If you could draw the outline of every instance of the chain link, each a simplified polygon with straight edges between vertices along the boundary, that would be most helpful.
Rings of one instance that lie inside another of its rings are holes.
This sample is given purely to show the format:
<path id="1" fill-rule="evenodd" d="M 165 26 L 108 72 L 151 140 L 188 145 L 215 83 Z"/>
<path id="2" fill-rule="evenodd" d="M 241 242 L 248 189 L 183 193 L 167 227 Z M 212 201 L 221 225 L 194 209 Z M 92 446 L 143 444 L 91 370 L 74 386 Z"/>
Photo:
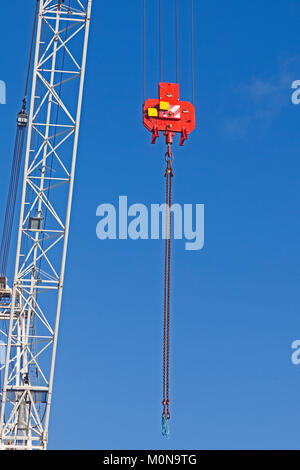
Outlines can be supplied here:
<path id="1" fill-rule="evenodd" d="M 172 179 L 174 176 L 174 172 L 172 166 L 173 154 L 169 145 L 168 150 L 165 155 L 165 160 L 167 164 L 165 173 L 166 181 L 166 217 L 165 240 L 165 264 L 164 287 L 164 321 L 163 344 L 163 402 L 162 400 L 163 408 L 163 415 L 168 419 L 170 419 L 170 305 L 171 283 L 171 244 L 172 222 Z"/>

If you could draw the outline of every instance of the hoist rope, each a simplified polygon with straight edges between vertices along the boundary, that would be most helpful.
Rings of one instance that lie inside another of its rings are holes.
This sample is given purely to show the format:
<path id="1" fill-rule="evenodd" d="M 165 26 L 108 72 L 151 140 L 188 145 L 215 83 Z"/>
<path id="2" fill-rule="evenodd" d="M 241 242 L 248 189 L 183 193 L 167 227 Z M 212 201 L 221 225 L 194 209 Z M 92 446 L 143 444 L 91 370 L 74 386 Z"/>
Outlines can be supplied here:
<path id="1" fill-rule="evenodd" d="M 179 1 L 175 0 L 175 20 L 176 26 L 175 24 L 176 36 L 176 83 L 178 83 L 178 2 Z"/>
<path id="2" fill-rule="evenodd" d="M 195 82 L 194 59 L 194 4 L 193 0 L 191 0 L 190 7 L 190 12 L 191 20 L 190 18 L 191 38 L 191 63 L 192 85 L 192 101 L 194 104 L 195 96 Z M 144 86 L 144 102 L 146 99 L 146 70 L 147 66 L 146 47 L 146 29 L 147 23 L 146 4 L 146 0 L 144 0 L 143 5 L 143 64 Z M 158 0 L 158 34 L 159 76 L 159 81 L 162 82 L 162 12 L 162 1 Z M 178 8 L 178 0 L 175 0 L 175 45 L 176 67 L 176 84 L 179 80 L 179 30 L 178 23 L 179 19 Z"/>
<path id="3" fill-rule="evenodd" d="M 192 102 L 194 105 L 195 97 L 195 89 L 194 70 L 194 11 L 193 0 L 191 0 L 191 51 L 192 71 Z"/>
<path id="4" fill-rule="evenodd" d="M 143 38 L 144 42 L 143 47 L 143 65 L 144 83 L 144 103 L 146 100 L 146 0 L 144 0 L 143 11 L 143 21 L 144 25 L 143 30 Z"/>
<path id="5" fill-rule="evenodd" d="M 23 152 L 25 132 L 27 125 L 19 125 L 19 121 L 18 123 L 15 141 L 11 171 L 9 188 L 6 206 L 1 243 L 0 246 L 0 275 L 5 277 L 6 273 L 13 225 L 18 190 L 20 171 Z M 36 26 L 39 0 L 37 0 L 36 3 L 33 28 L 27 72 L 25 91 L 21 113 L 26 113 L 27 94 L 28 90 L 30 71 Z"/>
<path id="6" fill-rule="evenodd" d="M 159 0 L 159 80 L 161 83 L 162 79 L 162 17 L 161 4 L 161 0 Z"/>
<path id="7" fill-rule="evenodd" d="M 167 164 L 165 173 L 166 183 L 166 216 L 165 239 L 165 262 L 164 285 L 164 315 L 163 338 L 163 399 L 162 403 L 163 407 L 163 414 L 162 412 L 164 426 L 166 426 L 166 420 L 170 420 L 170 310 L 171 302 L 170 304 L 171 284 L 171 250 L 172 216 L 172 179 L 174 176 L 172 165 L 173 155 L 169 147 L 165 157 Z M 168 432 L 163 430 L 164 436 Z"/>
<path id="8" fill-rule="evenodd" d="M 26 82 L 24 98 L 24 104 L 26 108 L 28 90 L 30 73 L 31 64 L 33 51 L 34 42 L 36 26 L 37 18 L 38 14 L 38 10 L 39 2 L 41 0 L 36 0 L 36 6 L 35 10 L 34 19 L 33 32 L 31 42 L 30 51 L 28 64 Z"/>
<path id="9" fill-rule="evenodd" d="M 25 127 L 18 127 L 16 133 L 16 137 L 11 171 L 10 182 L 7 201 L 2 237 L 0 248 L 0 272 L 1 276 L 5 276 L 6 273 L 9 250 L 11 239 L 14 216 L 17 196 L 17 192 L 20 172 L 25 132 Z"/>

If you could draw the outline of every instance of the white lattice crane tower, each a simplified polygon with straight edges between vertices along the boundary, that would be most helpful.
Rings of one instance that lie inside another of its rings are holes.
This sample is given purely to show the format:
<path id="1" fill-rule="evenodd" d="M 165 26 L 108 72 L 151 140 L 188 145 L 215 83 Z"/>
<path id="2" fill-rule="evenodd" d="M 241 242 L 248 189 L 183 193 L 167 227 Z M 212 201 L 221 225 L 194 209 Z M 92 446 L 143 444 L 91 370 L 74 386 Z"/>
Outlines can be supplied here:
<path id="1" fill-rule="evenodd" d="M 0 328 L 1 355 L 6 357 L 5 364 L 0 365 L 1 379 L 0 449 L 46 449 L 48 441 L 48 430 L 64 280 L 80 121 L 92 0 L 39 0 L 38 14 L 29 117 L 15 266 L 14 278 L 10 297 L 0 303 Z"/>

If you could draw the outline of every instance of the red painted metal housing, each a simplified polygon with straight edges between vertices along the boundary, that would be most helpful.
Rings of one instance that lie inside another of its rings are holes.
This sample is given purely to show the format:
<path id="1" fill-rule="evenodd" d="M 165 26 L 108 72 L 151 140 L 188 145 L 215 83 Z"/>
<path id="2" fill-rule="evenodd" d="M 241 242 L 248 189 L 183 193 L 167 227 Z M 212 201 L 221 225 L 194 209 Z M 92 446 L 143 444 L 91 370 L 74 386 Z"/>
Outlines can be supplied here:
<path id="1" fill-rule="evenodd" d="M 144 103 L 143 112 L 143 121 L 144 125 L 152 134 L 152 143 L 154 143 L 159 136 L 159 132 L 162 131 L 167 138 L 167 143 L 172 143 L 172 139 L 175 133 L 181 133 L 180 145 L 183 145 L 188 136 L 195 128 L 195 108 L 190 102 L 180 101 L 179 92 L 179 84 L 161 82 L 159 85 L 159 99 L 149 99 Z"/>

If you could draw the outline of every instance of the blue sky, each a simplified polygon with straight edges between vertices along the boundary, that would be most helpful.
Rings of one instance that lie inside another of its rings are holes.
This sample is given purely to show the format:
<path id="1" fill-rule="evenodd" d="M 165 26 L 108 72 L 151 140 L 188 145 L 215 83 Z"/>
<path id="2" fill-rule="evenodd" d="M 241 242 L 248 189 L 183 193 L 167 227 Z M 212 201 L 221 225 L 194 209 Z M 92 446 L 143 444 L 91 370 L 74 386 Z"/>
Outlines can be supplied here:
<path id="1" fill-rule="evenodd" d="M 99 241 L 96 237 L 96 207 L 103 202 L 117 204 L 119 195 L 127 195 L 130 203 L 161 203 L 164 197 L 163 139 L 155 146 L 150 146 L 150 135 L 141 125 L 141 108 L 143 100 L 142 2 L 104 2 L 94 0 L 69 250 L 51 418 L 49 449 L 300 449 L 300 368 L 291 364 L 291 342 L 300 338 L 299 203 L 299 131 L 300 107 L 291 103 L 291 83 L 300 77 L 299 18 L 300 6 L 297 0 L 257 1 L 195 1 L 195 76 L 197 127 L 184 148 L 174 147 L 174 201 L 180 203 L 205 203 L 205 248 L 198 252 L 184 251 L 184 241 L 175 241 L 173 250 L 171 439 L 165 441 L 160 432 L 161 398 L 161 362 L 163 241 Z M 0 105 L 1 165 L 0 208 L 3 215 L 15 129 L 15 118 L 22 99 L 32 20 L 31 3 L 12 0 L 3 6 L 0 33 L 1 44 L 0 77 L 7 84 L 7 105 Z M 182 99 L 191 99 L 190 51 L 188 37 L 188 13 L 180 0 L 180 78 Z M 158 83 L 156 13 L 149 7 L 147 40 L 147 97 L 156 97 Z M 164 45 L 163 80 L 174 80 L 174 48 L 166 45 L 172 43 L 172 19 L 163 11 Z M 166 11 L 173 2 L 165 0 Z"/>

